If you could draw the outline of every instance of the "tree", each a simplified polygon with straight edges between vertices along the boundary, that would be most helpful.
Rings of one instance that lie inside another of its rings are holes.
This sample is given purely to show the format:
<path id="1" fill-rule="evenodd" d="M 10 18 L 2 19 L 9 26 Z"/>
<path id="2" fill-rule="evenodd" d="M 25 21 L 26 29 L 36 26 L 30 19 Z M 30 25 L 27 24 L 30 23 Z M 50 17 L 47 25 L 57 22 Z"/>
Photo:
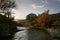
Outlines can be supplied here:
<path id="1" fill-rule="evenodd" d="M 10 19 L 8 19 L 5 15 L 1 15 L 0 13 L 0 39 L 4 39 L 5 40 L 4 38 L 7 36 L 10 37 L 8 36 L 13 36 L 14 34 L 17 30 L 16 25 L 17 27 L 17 23 L 14 21 Z M 9 22 L 8 23 L 8 21 L 9 21 Z M 9 25 L 9 26 L 8 27 L 8 25 Z"/>
<path id="2" fill-rule="evenodd" d="M 10 12 L 12 11 L 10 10 L 16 6 L 15 3 L 15 1 L 13 0 L 0 0 L 0 8 L 1 12 L 0 13 L 2 13 L 8 17 L 8 19 L 11 14 Z"/>
<path id="3" fill-rule="evenodd" d="M 49 24 L 52 20 L 52 16 L 48 14 L 49 12 L 49 10 L 46 11 L 39 15 L 38 16 L 35 20 L 34 23 L 38 26 L 45 26 L 45 24 Z"/>
<path id="4" fill-rule="evenodd" d="M 17 31 L 16 27 L 17 25 L 16 21 L 13 21 L 14 18 L 10 15 L 12 14 L 11 11 L 14 7 L 15 9 L 16 4 L 15 6 L 15 1 L 13 0 L 0 0 L 0 39 L 2 40 L 4 40 L 2 39 L 7 40 L 3 38 L 10 35 L 11 36 Z M 3 15 L 2 16 L 2 14 L 3 14 Z"/>
<path id="5" fill-rule="evenodd" d="M 38 16 L 36 14 L 32 13 L 31 13 L 27 15 L 26 18 L 27 21 L 31 22 Z"/>

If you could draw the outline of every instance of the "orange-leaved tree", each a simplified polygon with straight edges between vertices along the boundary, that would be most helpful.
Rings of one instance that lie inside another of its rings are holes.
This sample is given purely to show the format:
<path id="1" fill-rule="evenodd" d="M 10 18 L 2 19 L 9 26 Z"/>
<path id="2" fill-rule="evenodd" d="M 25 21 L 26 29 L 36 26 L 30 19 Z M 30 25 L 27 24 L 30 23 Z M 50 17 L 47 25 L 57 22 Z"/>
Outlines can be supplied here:
<path id="1" fill-rule="evenodd" d="M 37 17 L 34 21 L 34 23 L 33 21 L 34 25 L 40 27 L 41 26 L 45 26 L 46 24 L 50 24 L 52 21 L 53 20 L 51 15 L 49 14 L 49 10 L 46 11 L 39 15 Z"/>

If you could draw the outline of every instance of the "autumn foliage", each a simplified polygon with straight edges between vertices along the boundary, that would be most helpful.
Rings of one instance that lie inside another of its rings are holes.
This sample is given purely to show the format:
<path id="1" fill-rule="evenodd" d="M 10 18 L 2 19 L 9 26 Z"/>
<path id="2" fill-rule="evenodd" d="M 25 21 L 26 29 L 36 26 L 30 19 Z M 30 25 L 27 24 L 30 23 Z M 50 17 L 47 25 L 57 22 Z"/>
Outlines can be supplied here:
<path id="1" fill-rule="evenodd" d="M 26 20 L 23 24 L 23 26 L 28 27 L 32 26 L 33 27 L 38 27 L 36 28 L 41 27 L 50 26 L 53 21 L 54 20 L 52 15 L 50 13 L 49 15 L 49 10 L 48 10 L 44 12 L 43 13 L 38 15 L 37 17 L 37 15 L 32 13 L 27 15 L 26 18 Z"/>
<path id="2" fill-rule="evenodd" d="M 39 26 L 47 24 L 51 22 L 52 21 L 52 17 L 49 13 L 49 10 L 46 11 L 42 13 L 43 14 L 38 15 L 36 19 L 33 21 L 35 25 Z"/>
<path id="3" fill-rule="evenodd" d="M 31 23 L 27 21 L 26 21 L 22 24 L 26 27 L 31 26 Z"/>

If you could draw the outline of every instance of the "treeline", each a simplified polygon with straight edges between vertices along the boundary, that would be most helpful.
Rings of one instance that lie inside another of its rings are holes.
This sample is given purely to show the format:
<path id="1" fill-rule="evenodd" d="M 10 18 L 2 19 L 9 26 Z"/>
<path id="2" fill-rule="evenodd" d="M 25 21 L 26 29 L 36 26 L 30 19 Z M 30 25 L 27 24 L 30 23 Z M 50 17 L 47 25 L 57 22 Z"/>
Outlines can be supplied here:
<path id="1" fill-rule="evenodd" d="M 27 15 L 25 20 L 21 20 L 24 22 L 19 21 L 20 23 L 21 24 L 26 27 L 35 27 L 33 28 L 37 27 L 38 28 L 45 27 L 49 28 L 56 25 L 57 26 L 59 26 L 60 24 L 60 13 L 53 14 L 49 14 L 49 10 L 48 10 L 44 12 L 38 15 L 37 15 L 33 13 L 31 13 Z"/>

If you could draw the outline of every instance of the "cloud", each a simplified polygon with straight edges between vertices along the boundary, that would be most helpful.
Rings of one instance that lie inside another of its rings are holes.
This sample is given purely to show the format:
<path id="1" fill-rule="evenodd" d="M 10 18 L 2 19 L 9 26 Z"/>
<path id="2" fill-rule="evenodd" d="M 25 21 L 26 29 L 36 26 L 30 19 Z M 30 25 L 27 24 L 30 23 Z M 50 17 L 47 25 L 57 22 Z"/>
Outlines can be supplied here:
<path id="1" fill-rule="evenodd" d="M 48 3 L 48 0 L 45 0 L 46 3 Z"/>
<path id="2" fill-rule="evenodd" d="M 34 4 L 32 4 L 32 7 L 35 9 L 43 8 L 45 6 L 43 5 L 38 5 L 38 6 Z"/>
<path id="3" fill-rule="evenodd" d="M 46 0 L 37 0 L 37 2 L 34 2 L 32 5 L 33 8 L 35 9 L 39 9 L 44 7 L 46 3 L 47 5 L 48 1 Z"/>
<path id="4" fill-rule="evenodd" d="M 25 17 L 22 13 L 21 15 L 21 12 L 16 9 L 12 9 L 12 11 L 11 12 L 16 14 L 12 14 L 15 16 L 15 19 L 25 19 Z"/>
<path id="5" fill-rule="evenodd" d="M 60 2 L 60 0 L 55 0 L 58 1 Z"/>
<path id="6" fill-rule="evenodd" d="M 56 0 L 59 1 L 60 1 L 60 0 Z"/>
<path id="7" fill-rule="evenodd" d="M 47 2 L 49 1 L 45 0 L 46 3 L 49 3 Z"/>
<path id="8" fill-rule="evenodd" d="M 46 0 L 41 0 L 43 4 L 44 3 L 48 3 L 48 1 Z"/>
<path id="9" fill-rule="evenodd" d="M 35 8 L 35 9 L 39 8 L 43 8 L 46 3 L 48 3 L 48 1 L 46 0 L 17 0 L 19 1 L 16 0 L 17 4 L 20 5 L 19 8 L 21 7 L 25 8 L 23 7 L 27 7 L 28 9 L 29 6 Z"/>
<path id="10" fill-rule="evenodd" d="M 16 0 L 17 9 L 19 10 L 14 10 L 15 14 L 16 12 L 15 16 L 16 20 L 18 18 L 23 19 L 21 18 L 25 18 L 26 14 L 28 14 L 30 11 L 34 12 L 35 10 L 33 9 L 39 9 L 44 7 L 47 2 L 48 4 L 48 1 L 46 0 Z M 34 11 L 32 11 L 32 10 L 33 10 Z M 24 13 L 25 13 L 25 14 L 24 15 Z"/>

